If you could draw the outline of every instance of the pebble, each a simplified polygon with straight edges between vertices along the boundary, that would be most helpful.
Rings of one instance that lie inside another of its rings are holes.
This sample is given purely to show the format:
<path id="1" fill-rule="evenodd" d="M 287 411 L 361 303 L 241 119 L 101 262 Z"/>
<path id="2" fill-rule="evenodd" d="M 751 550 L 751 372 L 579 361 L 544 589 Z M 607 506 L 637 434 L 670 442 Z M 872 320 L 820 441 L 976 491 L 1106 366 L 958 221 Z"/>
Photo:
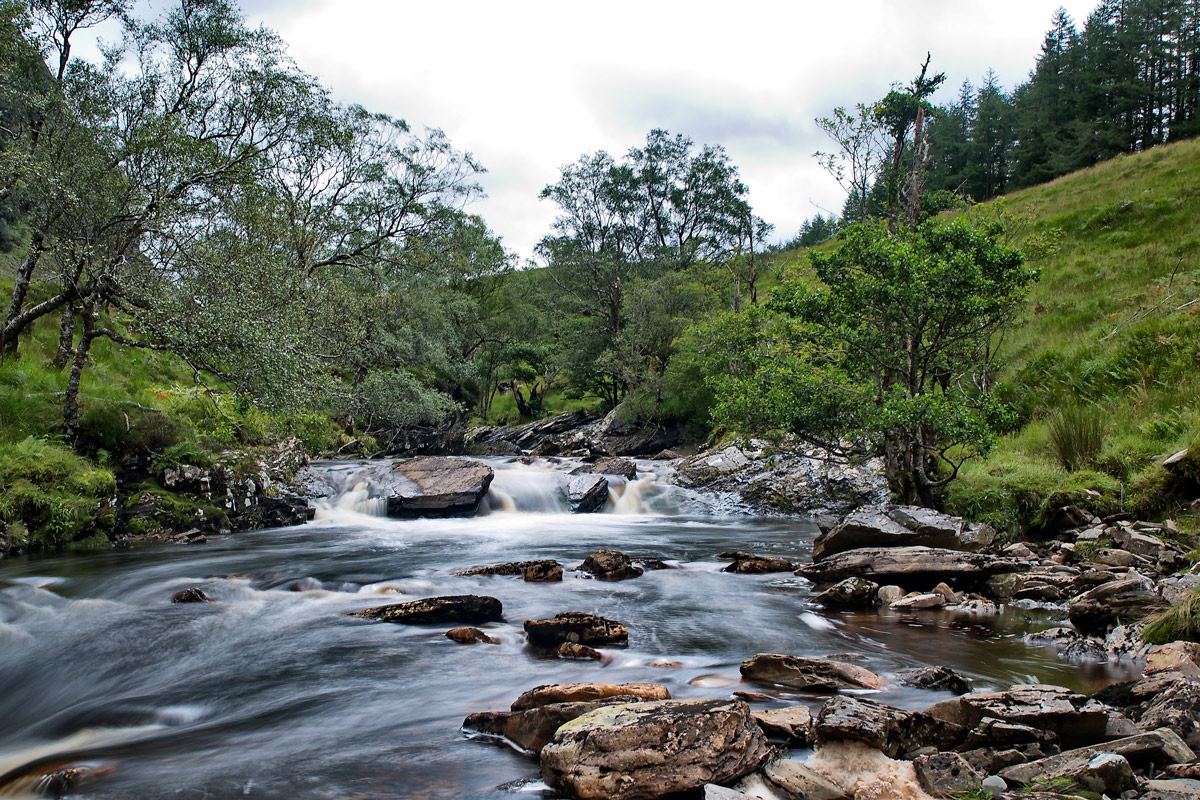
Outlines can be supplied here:
<path id="1" fill-rule="evenodd" d="M 1006 792 L 1008 787 L 1006 781 L 998 775 L 992 775 L 985 778 L 981 783 L 981 787 L 986 790 L 995 794 Z"/>

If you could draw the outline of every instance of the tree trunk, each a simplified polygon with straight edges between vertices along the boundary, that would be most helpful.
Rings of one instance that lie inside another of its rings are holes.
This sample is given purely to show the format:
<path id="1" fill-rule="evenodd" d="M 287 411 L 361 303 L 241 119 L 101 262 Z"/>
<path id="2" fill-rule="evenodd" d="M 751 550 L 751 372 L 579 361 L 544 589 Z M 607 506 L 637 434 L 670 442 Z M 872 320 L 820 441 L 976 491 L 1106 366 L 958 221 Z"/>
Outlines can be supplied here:
<path id="1" fill-rule="evenodd" d="M 40 232 L 35 232 L 31 238 L 27 254 L 17 272 L 9 307 L 6 315 L 4 328 L 0 332 L 0 359 L 8 355 L 16 355 L 18 340 L 17 332 L 9 334 L 8 330 L 12 322 L 21 314 L 31 281 L 43 251 L 44 235 Z"/>
<path id="2" fill-rule="evenodd" d="M 69 303 L 64 305 L 60 321 L 58 348 L 52 362 L 53 366 L 57 369 L 63 369 L 71 359 L 74 347 L 75 323 L 75 308 L 73 304 Z"/>
<path id="3" fill-rule="evenodd" d="M 522 393 L 517 380 L 513 379 L 510 383 L 510 387 L 520 415 L 523 418 L 531 418 L 530 409 Z"/>
<path id="4" fill-rule="evenodd" d="M 63 412 L 65 438 L 69 441 L 73 441 L 77 438 L 80 421 L 80 412 L 78 400 L 82 373 L 88 361 L 90 348 L 95 336 L 94 330 L 95 320 L 93 309 L 85 306 L 83 314 L 83 329 L 78 346 L 75 348 L 71 363 L 71 367 L 65 392 Z"/>

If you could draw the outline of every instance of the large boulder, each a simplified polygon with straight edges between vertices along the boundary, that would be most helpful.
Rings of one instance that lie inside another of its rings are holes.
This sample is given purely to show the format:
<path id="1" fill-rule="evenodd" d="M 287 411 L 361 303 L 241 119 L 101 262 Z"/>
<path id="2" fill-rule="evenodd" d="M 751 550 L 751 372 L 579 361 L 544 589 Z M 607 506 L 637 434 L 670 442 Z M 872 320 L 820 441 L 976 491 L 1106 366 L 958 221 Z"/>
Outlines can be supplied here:
<path id="1" fill-rule="evenodd" d="M 860 742 L 881 751 L 894 758 L 927 747 L 934 747 L 940 750 L 950 749 L 962 743 L 966 733 L 963 727 L 937 719 L 924 713 L 907 711 L 872 701 L 837 695 L 825 703 L 818 714 L 813 729 L 817 744 L 844 741 Z"/>
<path id="2" fill-rule="evenodd" d="M 1134 572 L 1128 577 L 1102 584 L 1073 599 L 1070 604 L 1068 613 L 1071 623 L 1084 634 L 1103 634 L 1119 623 L 1135 622 L 1155 612 L 1167 608 L 1167 603 L 1156 593 L 1153 581 Z"/>
<path id="3" fill-rule="evenodd" d="M 996 533 L 989 525 L 976 523 L 921 507 L 884 505 L 861 507 L 845 517 L 839 525 L 818 537 L 813 544 L 813 561 L 821 561 L 837 553 L 865 547 L 924 546 L 963 551 L 976 551 L 994 542 Z"/>
<path id="4" fill-rule="evenodd" d="M 667 686 L 655 683 L 638 683 L 616 684 L 594 683 L 575 683 L 573 684 L 554 684 L 538 686 L 521 694 L 511 705 L 512 711 L 519 711 L 556 703 L 583 702 L 623 696 L 632 698 L 631 702 L 636 702 L 671 699 Z"/>
<path id="5" fill-rule="evenodd" d="M 822 561 L 802 567 L 795 573 L 819 584 L 834 583 L 848 578 L 859 577 L 881 583 L 899 582 L 906 586 L 935 585 L 941 581 L 962 582 L 982 582 L 992 575 L 1020 570 L 1021 566 L 1017 561 L 985 554 L 919 546 L 906 547 L 872 547 L 849 550 L 825 557 Z"/>
<path id="6" fill-rule="evenodd" d="M 602 476 L 597 474 L 585 474 L 570 476 L 562 489 L 574 513 L 588 513 L 596 511 L 602 507 L 608 500 L 608 480 Z"/>
<path id="7" fill-rule="evenodd" d="M 783 686 L 808 691 L 836 691 L 840 689 L 879 689 L 884 683 L 878 675 L 855 665 L 828 659 L 808 658 L 778 654 L 758 654 L 741 663 L 740 671 L 744 679 L 758 683 Z"/>
<path id="8" fill-rule="evenodd" d="M 352 616 L 404 624 L 431 624 L 454 623 L 478 624 L 502 620 L 502 604 L 497 598 L 487 596 L 459 595 L 434 597 L 403 603 L 371 608 L 356 612 Z"/>
<path id="9" fill-rule="evenodd" d="M 744 702 L 723 700 L 686 700 L 649 702 L 603 707 L 561 725 L 551 742 L 541 752 L 542 775 L 548 785 L 577 800 L 629 800 L 661 797 L 699 789 L 708 783 L 730 783 L 756 770 L 771 755 L 771 749 Z"/>
<path id="10" fill-rule="evenodd" d="M 550 619 L 525 620 L 524 627 L 529 643 L 537 647 L 553 648 L 564 642 L 571 642 L 588 645 L 604 645 L 625 644 L 628 639 L 628 631 L 625 626 L 618 622 L 582 612 L 563 612 Z"/>
<path id="11" fill-rule="evenodd" d="M 387 489 L 386 502 L 387 515 L 391 517 L 432 517 L 471 516 L 475 514 L 494 477 L 492 468 L 477 461 L 439 457 L 423 457 L 395 463 L 391 483 Z"/>

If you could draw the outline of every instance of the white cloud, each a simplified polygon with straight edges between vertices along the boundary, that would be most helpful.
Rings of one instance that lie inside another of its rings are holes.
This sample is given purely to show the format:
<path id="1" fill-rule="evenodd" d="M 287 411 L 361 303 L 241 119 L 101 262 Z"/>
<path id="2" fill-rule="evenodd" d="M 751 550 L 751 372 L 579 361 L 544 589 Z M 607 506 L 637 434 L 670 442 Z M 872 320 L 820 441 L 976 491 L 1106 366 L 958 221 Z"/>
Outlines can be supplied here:
<path id="1" fill-rule="evenodd" d="M 549 229 L 555 209 L 536 197 L 541 188 L 556 179 L 560 166 L 599 148 L 618 154 L 641 142 L 651 127 L 665 127 L 704 143 L 724 145 L 750 188 L 754 208 L 785 238 L 818 209 L 840 210 L 842 191 L 813 161 L 812 152 L 827 145 L 811 121 L 834 106 L 880 98 L 891 84 L 913 78 L 927 50 L 933 52 L 933 68 L 947 73 L 946 100 L 966 77 L 975 82 L 991 66 L 1007 89 L 1027 77 L 1056 7 L 1063 4 L 1081 26 L 1096 0 L 1013 0 L 1003 3 L 963 0 L 848 0 L 836 3 L 744 1 L 740 3 L 611 0 L 606 3 L 458 1 L 418 3 L 393 0 L 249 0 L 242 5 L 249 18 L 280 31 L 301 67 L 320 76 L 338 98 L 407 119 L 413 125 L 443 128 L 457 147 L 473 152 L 489 171 L 482 181 L 490 197 L 472 208 L 523 257 Z"/>

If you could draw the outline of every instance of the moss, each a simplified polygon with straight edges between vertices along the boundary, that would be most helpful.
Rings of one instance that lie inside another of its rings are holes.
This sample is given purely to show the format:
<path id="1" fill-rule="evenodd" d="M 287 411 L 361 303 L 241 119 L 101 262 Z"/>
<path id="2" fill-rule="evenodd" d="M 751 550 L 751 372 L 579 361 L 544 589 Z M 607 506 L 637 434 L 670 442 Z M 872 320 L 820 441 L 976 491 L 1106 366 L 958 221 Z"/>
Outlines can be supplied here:
<path id="1" fill-rule="evenodd" d="M 110 502 L 116 493 L 116 480 L 111 472 L 97 467 L 61 444 L 29 437 L 0 452 L 0 517 L 10 528 L 10 545 L 17 547 L 39 546 L 58 547 L 110 530 L 113 519 Z"/>

